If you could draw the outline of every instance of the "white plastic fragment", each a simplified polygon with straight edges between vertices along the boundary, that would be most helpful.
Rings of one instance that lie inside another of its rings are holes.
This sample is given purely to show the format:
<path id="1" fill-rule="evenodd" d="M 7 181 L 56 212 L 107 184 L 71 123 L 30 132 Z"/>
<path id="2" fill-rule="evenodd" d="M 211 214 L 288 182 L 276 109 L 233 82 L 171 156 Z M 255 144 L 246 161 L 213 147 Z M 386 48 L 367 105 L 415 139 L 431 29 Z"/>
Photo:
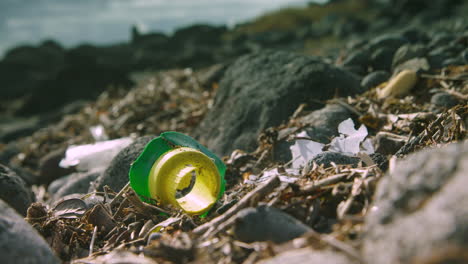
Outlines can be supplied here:
<path id="1" fill-rule="evenodd" d="M 363 152 L 367 154 L 371 154 L 375 152 L 375 150 L 373 146 L 372 141 L 368 138 L 362 142 L 361 147 L 361 152 Z"/>
<path id="2" fill-rule="evenodd" d="M 333 139 L 330 145 L 330 151 L 340 152 L 344 154 L 350 155 L 355 155 L 360 152 L 364 152 L 368 154 L 374 153 L 374 149 L 370 140 L 364 141 L 368 134 L 367 128 L 362 124 L 357 131 L 355 128 L 354 123 L 350 117 L 339 124 L 338 129 L 340 136 Z"/>
<path id="3" fill-rule="evenodd" d="M 323 144 L 311 140 L 297 139 L 294 145 L 290 147 L 292 155 L 293 160 L 292 164 L 292 168 L 298 169 L 304 166 L 308 160 L 312 159 L 313 157 L 322 152 Z M 308 137 L 307 133 L 304 131 L 296 135 L 299 137 Z"/>
<path id="4" fill-rule="evenodd" d="M 65 158 L 60 161 L 59 166 L 64 168 L 75 167 L 79 171 L 88 171 L 91 169 L 99 168 L 108 165 L 113 158 L 124 148 L 133 142 L 132 138 L 127 137 L 113 140 L 103 141 L 94 144 L 78 145 L 79 146 L 73 145 L 68 147 L 65 154 Z"/>
<path id="5" fill-rule="evenodd" d="M 268 181 L 271 177 L 278 176 L 281 182 L 286 183 L 293 183 L 297 181 L 299 179 L 300 175 L 300 170 L 298 169 L 293 169 L 289 168 L 284 170 L 283 172 L 279 172 L 277 168 L 267 170 L 262 173 L 260 177 L 256 175 L 249 175 L 249 178 L 244 181 L 245 184 L 256 184 Z"/>
<path id="6" fill-rule="evenodd" d="M 256 181 L 259 182 L 263 182 L 268 180 L 272 177 L 277 175 L 281 182 L 288 183 L 293 183 L 297 181 L 300 175 L 299 170 L 295 169 L 285 169 L 285 172 L 279 172 L 277 168 L 266 171 L 264 172 L 263 172 L 262 176 Z"/>

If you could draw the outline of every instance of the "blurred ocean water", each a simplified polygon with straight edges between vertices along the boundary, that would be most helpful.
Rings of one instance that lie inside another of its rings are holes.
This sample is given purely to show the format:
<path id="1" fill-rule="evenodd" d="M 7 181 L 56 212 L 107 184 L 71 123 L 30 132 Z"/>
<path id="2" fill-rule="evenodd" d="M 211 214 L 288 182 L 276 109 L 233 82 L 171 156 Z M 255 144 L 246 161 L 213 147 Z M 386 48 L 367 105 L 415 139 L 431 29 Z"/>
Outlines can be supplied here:
<path id="1" fill-rule="evenodd" d="M 130 35 L 130 27 L 135 24 L 142 32 L 149 31 L 161 31 L 169 33 L 176 28 L 196 23 L 225 24 L 232 26 L 237 23 L 245 21 L 268 11 L 287 6 L 304 5 L 311 0 L 0 0 L 0 56 L 7 49 L 19 44 L 36 44 L 46 39 L 54 39 L 66 46 L 76 45 L 82 43 L 104 44 L 128 40 Z"/>

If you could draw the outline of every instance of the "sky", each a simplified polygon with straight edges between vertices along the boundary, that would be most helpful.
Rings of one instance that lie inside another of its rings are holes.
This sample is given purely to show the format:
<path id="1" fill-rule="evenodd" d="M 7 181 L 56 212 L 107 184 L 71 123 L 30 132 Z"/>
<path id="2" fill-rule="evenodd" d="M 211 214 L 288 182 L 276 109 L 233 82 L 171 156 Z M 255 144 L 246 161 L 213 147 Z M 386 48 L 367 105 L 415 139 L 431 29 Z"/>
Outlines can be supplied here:
<path id="1" fill-rule="evenodd" d="M 226 24 L 230 26 L 253 18 L 266 12 L 287 6 L 304 5 L 311 0 L 0 0 L 0 56 L 7 49 L 19 44 L 36 44 L 46 39 L 54 39 L 59 41 L 62 45 L 71 46 L 83 43 L 105 44 L 129 40 L 131 25 L 137 25 L 142 32 L 159 31 L 170 33 L 176 28 L 196 23 Z"/>

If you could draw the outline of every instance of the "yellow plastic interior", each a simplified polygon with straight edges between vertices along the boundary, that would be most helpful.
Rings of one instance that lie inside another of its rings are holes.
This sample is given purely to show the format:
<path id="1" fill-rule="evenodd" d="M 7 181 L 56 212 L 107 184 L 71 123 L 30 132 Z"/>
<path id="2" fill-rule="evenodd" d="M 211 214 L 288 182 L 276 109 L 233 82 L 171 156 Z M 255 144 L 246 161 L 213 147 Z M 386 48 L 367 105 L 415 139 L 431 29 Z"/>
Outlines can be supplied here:
<path id="1" fill-rule="evenodd" d="M 148 184 L 150 193 L 153 198 L 164 204 L 170 204 L 180 208 L 189 214 L 197 215 L 202 214 L 211 208 L 215 203 L 221 187 L 220 176 L 218 171 L 213 161 L 207 156 L 201 152 L 191 148 L 182 147 L 169 151 L 164 154 L 154 163 L 150 173 Z"/>

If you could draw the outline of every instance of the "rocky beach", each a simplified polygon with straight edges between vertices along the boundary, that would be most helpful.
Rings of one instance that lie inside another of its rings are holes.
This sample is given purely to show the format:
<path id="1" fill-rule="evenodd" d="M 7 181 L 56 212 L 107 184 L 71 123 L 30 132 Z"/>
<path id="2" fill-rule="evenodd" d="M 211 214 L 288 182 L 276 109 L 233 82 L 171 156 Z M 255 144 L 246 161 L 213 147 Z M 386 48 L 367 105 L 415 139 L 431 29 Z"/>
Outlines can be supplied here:
<path id="1" fill-rule="evenodd" d="M 173 34 L 157 32 L 143 33 L 136 27 L 131 29 L 131 41 L 106 45 L 84 44 L 69 48 L 52 39 L 36 45 L 21 45 L 7 51 L 0 63 L 0 251 L 3 263 L 308 263 L 425 263 L 468 263 L 468 151 L 467 135 L 468 115 L 468 2 L 459 0 L 391 0 L 385 1 L 338 0 L 304 7 L 278 10 L 233 27 L 198 24 L 177 29 Z M 179 208 L 140 196 L 129 182 L 129 170 L 150 141 L 167 131 L 176 131 L 192 137 L 223 160 L 225 167 L 225 190 L 206 215 L 192 215 Z"/>

